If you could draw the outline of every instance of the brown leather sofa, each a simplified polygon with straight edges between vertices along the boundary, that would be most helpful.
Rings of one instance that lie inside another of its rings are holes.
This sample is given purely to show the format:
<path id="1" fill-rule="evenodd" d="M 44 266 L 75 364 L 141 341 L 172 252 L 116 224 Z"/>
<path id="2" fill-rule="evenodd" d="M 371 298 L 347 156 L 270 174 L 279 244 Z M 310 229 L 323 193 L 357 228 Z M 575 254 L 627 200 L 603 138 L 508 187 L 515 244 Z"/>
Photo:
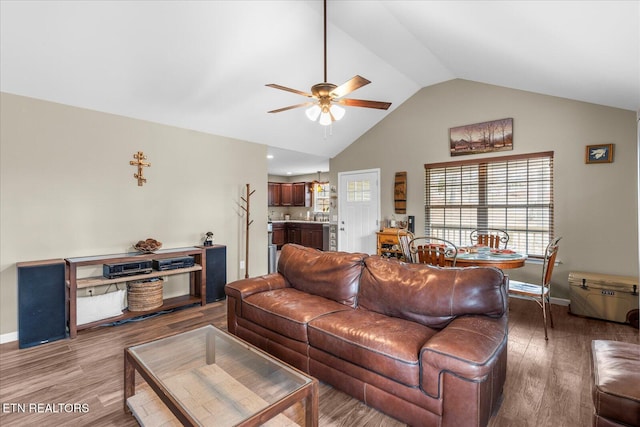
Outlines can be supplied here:
<path id="1" fill-rule="evenodd" d="M 439 268 L 418 264 L 408 264 L 376 256 L 339 252 L 323 252 L 290 244 L 283 247 L 279 260 L 277 273 L 237 281 L 226 285 L 229 331 L 292 365 L 397 419 L 414 426 L 485 426 L 498 405 L 506 375 L 507 351 L 507 279 L 500 270 L 492 268 Z"/>
<path id="2" fill-rule="evenodd" d="M 607 340 L 593 340 L 591 351 L 591 360 L 592 396 L 594 405 L 593 420 L 593 427 L 617 427 L 640 426 L 640 345 L 637 344 Z"/>

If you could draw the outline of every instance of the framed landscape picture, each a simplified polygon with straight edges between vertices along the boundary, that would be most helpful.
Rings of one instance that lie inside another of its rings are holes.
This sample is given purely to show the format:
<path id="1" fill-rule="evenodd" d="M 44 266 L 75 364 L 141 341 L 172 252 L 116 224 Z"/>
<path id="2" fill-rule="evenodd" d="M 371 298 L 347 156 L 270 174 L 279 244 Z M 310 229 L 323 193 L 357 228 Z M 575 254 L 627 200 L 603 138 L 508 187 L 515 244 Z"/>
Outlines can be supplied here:
<path id="1" fill-rule="evenodd" d="M 601 144 L 599 145 L 587 145 L 585 155 L 585 163 L 589 164 L 596 163 L 609 163 L 613 162 L 613 158 L 614 144 Z"/>
<path id="2" fill-rule="evenodd" d="M 450 148 L 451 156 L 513 150 L 513 118 L 503 119 L 467 125 L 451 128 L 449 130 Z"/>

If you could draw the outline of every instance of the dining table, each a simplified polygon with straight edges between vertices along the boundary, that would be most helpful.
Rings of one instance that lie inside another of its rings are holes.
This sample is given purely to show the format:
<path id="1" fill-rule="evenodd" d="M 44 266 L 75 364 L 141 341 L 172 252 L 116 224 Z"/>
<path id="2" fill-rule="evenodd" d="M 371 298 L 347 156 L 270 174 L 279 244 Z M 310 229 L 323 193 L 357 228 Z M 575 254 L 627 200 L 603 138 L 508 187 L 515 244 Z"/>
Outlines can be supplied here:
<path id="1" fill-rule="evenodd" d="M 523 267 L 527 258 L 527 255 L 513 251 L 501 251 L 479 252 L 464 252 L 458 253 L 455 264 L 456 267 L 468 267 L 472 266 L 495 267 L 501 269 L 511 269 Z"/>

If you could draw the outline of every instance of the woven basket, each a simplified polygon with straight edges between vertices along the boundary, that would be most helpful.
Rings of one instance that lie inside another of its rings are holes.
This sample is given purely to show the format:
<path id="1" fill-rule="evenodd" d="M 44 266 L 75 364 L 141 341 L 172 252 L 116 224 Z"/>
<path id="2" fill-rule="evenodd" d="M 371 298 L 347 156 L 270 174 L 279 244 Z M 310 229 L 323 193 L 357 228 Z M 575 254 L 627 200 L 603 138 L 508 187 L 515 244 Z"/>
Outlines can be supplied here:
<path id="1" fill-rule="evenodd" d="M 127 286 L 127 290 L 128 310 L 136 312 L 139 311 L 148 311 L 162 306 L 163 302 L 163 279 L 153 281 L 139 281 L 129 282 Z"/>

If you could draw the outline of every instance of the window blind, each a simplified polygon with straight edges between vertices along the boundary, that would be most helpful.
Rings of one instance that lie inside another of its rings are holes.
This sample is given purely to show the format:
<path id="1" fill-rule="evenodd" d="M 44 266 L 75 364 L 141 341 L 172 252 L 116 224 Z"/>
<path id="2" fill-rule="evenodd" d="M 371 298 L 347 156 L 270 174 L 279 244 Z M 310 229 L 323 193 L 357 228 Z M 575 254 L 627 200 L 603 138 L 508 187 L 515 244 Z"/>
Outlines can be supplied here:
<path id="1" fill-rule="evenodd" d="M 510 237 L 508 247 L 526 253 L 531 257 L 542 257 L 547 244 L 554 235 L 553 206 L 553 152 L 528 154 L 430 164 L 425 164 L 425 235 L 447 239 L 457 245 L 466 246 L 470 244 L 470 232 L 475 228 L 496 228 L 506 230 Z"/>

